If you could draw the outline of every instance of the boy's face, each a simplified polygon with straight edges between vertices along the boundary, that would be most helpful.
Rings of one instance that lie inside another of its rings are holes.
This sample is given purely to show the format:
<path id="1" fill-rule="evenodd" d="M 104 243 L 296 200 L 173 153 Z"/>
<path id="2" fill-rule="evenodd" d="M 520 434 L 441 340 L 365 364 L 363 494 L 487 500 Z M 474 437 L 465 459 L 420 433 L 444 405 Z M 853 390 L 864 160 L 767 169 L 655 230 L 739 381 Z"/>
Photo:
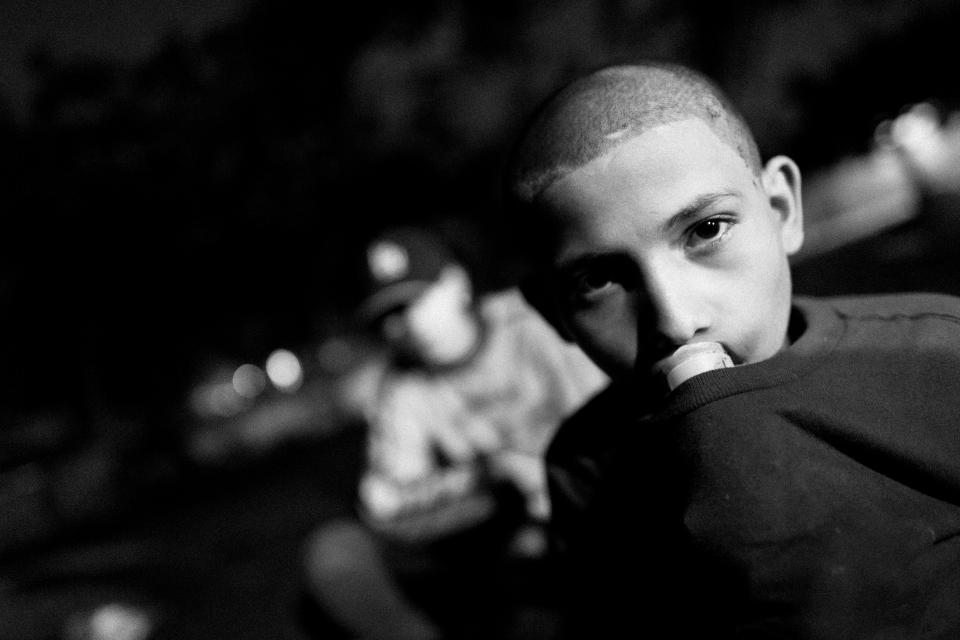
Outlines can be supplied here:
<path id="1" fill-rule="evenodd" d="M 472 307 L 472 293 L 469 277 L 461 267 L 447 266 L 439 277 L 413 300 L 382 319 L 380 325 L 381 332 L 387 343 L 404 356 L 427 368 L 448 366 L 465 360 L 474 349 L 479 339 L 478 322 Z"/>
<path id="2" fill-rule="evenodd" d="M 541 202 L 558 225 L 552 275 L 561 323 L 587 354 L 612 377 L 646 372 L 682 344 L 707 341 L 721 342 L 737 364 L 755 362 L 774 356 L 785 344 L 792 286 L 787 256 L 799 248 L 802 238 L 798 172 L 792 162 L 782 157 L 772 159 L 758 178 L 741 157 L 697 118 L 653 127 L 555 182 L 544 191 Z"/>

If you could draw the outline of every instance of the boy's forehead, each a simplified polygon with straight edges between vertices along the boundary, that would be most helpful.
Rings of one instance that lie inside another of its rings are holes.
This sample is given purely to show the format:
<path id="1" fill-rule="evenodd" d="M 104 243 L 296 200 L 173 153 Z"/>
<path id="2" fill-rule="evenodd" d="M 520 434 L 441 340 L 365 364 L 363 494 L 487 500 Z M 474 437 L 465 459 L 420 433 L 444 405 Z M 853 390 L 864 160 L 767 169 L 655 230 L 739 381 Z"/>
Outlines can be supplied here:
<path id="1" fill-rule="evenodd" d="M 613 210 L 632 211 L 637 217 L 668 218 L 698 199 L 712 194 L 743 191 L 755 184 L 754 175 L 740 154 L 724 141 L 701 119 L 691 118 L 653 127 L 625 138 L 603 154 L 580 167 L 569 170 L 541 193 L 539 209 L 552 219 L 553 241 L 560 241 L 566 233 L 595 223 L 602 212 Z"/>
<path id="2" fill-rule="evenodd" d="M 611 132 L 604 137 L 610 144 L 603 152 L 579 165 L 568 167 L 557 176 L 553 183 L 545 188 L 544 193 L 554 184 L 575 173 L 595 173 L 606 171 L 618 160 L 623 161 L 625 156 L 633 156 L 626 161 L 635 164 L 648 158 L 654 158 L 656 163 L 689 159 L 693 156 L 714 155 L 713 161 L 731 165 L 748 172 L 750 168 L 737 150 L 718 134 L 714 128 L 700 118 L 692 117 L 674 120 L 642 128 Z M 638 148 L 643 149 L 639 154 L 631 153 Z"/>

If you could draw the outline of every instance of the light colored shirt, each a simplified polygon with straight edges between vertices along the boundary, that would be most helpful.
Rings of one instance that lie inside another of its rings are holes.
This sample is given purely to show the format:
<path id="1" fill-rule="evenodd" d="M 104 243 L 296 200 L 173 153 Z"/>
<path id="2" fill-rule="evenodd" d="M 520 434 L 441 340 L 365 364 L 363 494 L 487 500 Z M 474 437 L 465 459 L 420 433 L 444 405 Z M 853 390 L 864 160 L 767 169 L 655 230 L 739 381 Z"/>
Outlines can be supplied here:
<path id="1" fill-rule="evenodd" d="M 607 378 L 576 346 L 566 342 L 513 289 L 484 297 L 479 312 L 486 327 L 485 341 L 466 364 L 441 372 L 411 371 L 386 371 L 381 378 L 377 400 L 369 406 L 368 469 L 361 482 L 360 495 L 364 507 L 371 517 L 388 519 L 409 508 L 426 508 L 431 502 L 463 496 L 475 489 L 477 460 L 484 459 L 494 473 L 514 481 L 526 496 L 528 509 L 534 518 L 546 518 L 549 509 L 542 457 L 560 421 L 606 385 Z"/>

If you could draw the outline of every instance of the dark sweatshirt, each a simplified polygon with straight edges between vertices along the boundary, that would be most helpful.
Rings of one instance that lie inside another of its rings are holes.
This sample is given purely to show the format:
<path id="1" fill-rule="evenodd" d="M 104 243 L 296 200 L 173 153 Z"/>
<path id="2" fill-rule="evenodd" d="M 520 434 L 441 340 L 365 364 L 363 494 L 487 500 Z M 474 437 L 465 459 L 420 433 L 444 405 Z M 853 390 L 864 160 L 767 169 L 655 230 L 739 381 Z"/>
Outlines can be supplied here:
<path id="1" fill-rule="evenodd" d="M 548 450 L 548 464 L 554 515 L 555 547 L 571 581 L 570 637 L 838 638 L 960 638 L 960 300 L 944 296 L 912 295 L 819 300 L 798 297 L 791 319 L 791 346 L 765 362 L 704 373 L 684 383 L 665 398 L 652 394 L 650 384 L 618 384 L 607 390 L 565 424 Z"/>

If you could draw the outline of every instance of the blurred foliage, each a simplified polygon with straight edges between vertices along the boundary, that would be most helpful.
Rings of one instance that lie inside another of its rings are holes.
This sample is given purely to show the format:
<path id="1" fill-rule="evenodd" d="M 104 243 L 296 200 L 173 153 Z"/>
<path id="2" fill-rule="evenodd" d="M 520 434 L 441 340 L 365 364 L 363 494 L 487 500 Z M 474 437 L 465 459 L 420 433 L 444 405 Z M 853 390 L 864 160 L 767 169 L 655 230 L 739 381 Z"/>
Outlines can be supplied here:
<path id="1" fill-rule="evenodd" d="M 0 253 L 0 293 L 5 308 L 2 383 L 19 405 L 78 404 L 89 413 L 120 405 L 147 411 L 178 398 L 196 360 L 205 352 L 257 359 L 276 346 L 307 341 L 333 317 L 345 319 L 359 292 L 351 266 L 364 239 L 384 224 L 400 221 L 437 223 L 482 267 L 484 288 L 506 285 L 524 258 L 511 222 L 498 208 L 499 165 L 524 115 L 563 79 L 595 65 L 644 57 L 682 61 L 713 75 L 741 105 L 765 153 L 788 152 L 810 167 L 825 165 L 866 143 L 873 125 L 909 101 L 933 96 L 955 102 L 957 91 L 944 67 L 952 52 L 958 11 L 943 0 L 774 1 L 616 0 L 434 0 L 325 3 L 261 0 L 245 16 L 197 41 L 172 34 L 147 61 L 61 60 L 40 50 L 30 60 L 39 90 L 27 124 L 0 128 L 0 154 L 7 228 Z"/>

